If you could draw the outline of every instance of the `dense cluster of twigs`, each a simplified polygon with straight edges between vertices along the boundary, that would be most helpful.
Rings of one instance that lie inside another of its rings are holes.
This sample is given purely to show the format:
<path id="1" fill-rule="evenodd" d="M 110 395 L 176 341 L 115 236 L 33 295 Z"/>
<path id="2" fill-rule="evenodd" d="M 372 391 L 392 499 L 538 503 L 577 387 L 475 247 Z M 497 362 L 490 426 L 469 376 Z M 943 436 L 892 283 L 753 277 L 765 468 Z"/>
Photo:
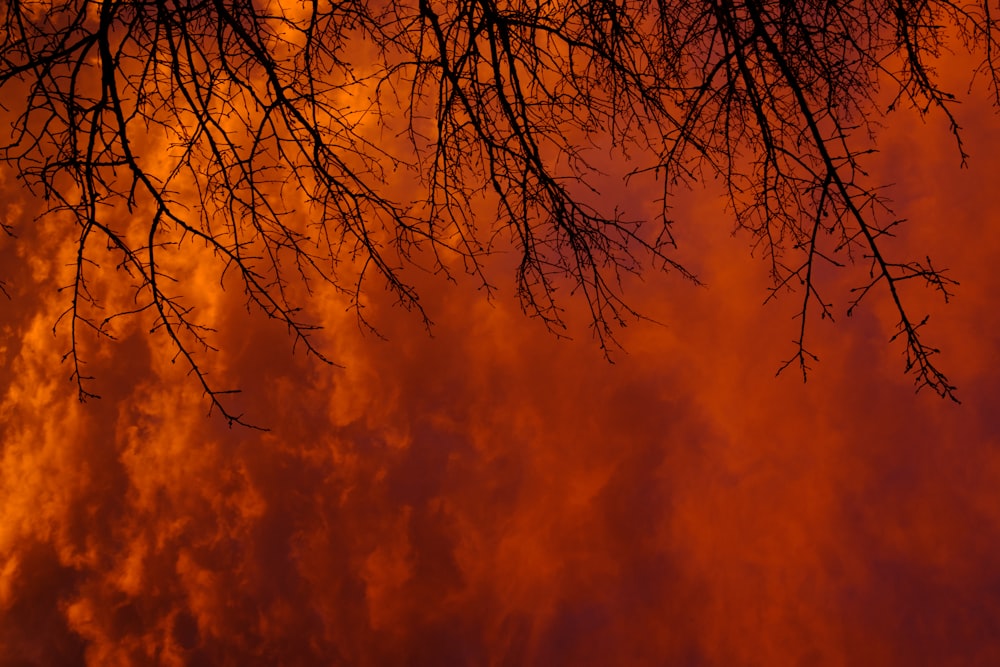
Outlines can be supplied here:
<path id="1" fill-rule="evenodd" d="M 807 369 L 806 326 L 809 314 L 832 315 L 816 275 L 818 264 L 868 263 L 870 280 L 857 288 L 851 310 L 873 290 L 886 290 L 898 314 L 900 340 L 918 385 L 955 397 L 898 289 L 905 280 L 925 281 L 947 297 L 952 281 L 929 262 L 890 257 L 882 243 L 897 223 L 862 164 L 888 100 L 946 116 L 962 148 L 949 93 L 938 87 L 931 63 L 942 48 L 966 47 L 980 57 L 981 72 L 997 91 L 997 25 L 988 0 L 515 0 L 296 1 L 188 0 L 4 0 L 0 22 L 0 89 L 7 119 L 0 156 L 35 193 L 75 222 L 76 267 L 65 316 L 72 340 L 69 353 L 82 399 L 90 395 L 77 344 L 84 328 L 109 336 L 115 319 L 149 313 L 228 420 L 236 422 L 196 356 L 211 342 L 183 298 L 166 257 L 187 243 L 211 250 L 226 281 L 238 280 L 250 304 L 286 324 L 297 340 L 319 357 L 302 311 L 303 289 L 321 280 L 354 297 L 361 318 L 361 297 L 372 283 L 388 286 L 403 305 L 423 312 L 404 267 L 418 262 L 447 273 L 455 256 L 489 288 L 481 259 L 500 247 L 517 249 L 516 286 L 525 310 L 557 328 L 562 324 L 554 290 L 566 282 L 586 300 L 600 344 L 612 343 L 616 325 L 634 315 L 620 291 L 621 272 L 666 267 L 694 279 L 675 259 L 667 209 L 673 189 L 715 177 L 725 182 L 738 225 L 753 235 L 769 262 L 775 290 L 794 286 L 801 295 L 801 326 L 792 363 Z M 588 194 L 596 170 L 583 147 L 612 144 L 631 150 L 639 171 L 655 170 L 663 182 L 663 216 L 637 222 Z M 127 275 L 136 307 L 106 314 L 90 285 Z M 471 216 L 492 202 L 495 216 Z"/>

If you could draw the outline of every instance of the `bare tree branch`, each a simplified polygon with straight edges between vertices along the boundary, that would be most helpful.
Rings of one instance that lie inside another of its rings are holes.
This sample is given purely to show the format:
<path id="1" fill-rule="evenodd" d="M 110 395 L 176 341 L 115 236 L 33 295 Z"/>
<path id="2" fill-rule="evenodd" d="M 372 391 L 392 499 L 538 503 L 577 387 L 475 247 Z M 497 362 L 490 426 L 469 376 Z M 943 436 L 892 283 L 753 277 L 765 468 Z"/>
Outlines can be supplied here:
<path id="1" fill-rule="evenodd" d="M 917 278 L 949 298 L 956 282 L 930 261 L 893 256 L 884 243 L 901 225 L 865 168 L 884 116 L 902 103 L 947 119 L 962 163 L 967 159 L 951 92 L 942 88 L 932 63 L 946 49 L 965 49 L 979 57 L 974 72 L 1000 101 L 996 20 L 987 0 L 960 3 L 936 0 L 834 1 L 730 0 L 466 0 L 239 2 L 232 0 L 59 0 L 39 4 L 8 0 L 0 11 L 0 91 L 12 123 L 0 157 L 34 193 L 75 222 L 75 270 L 63 319 L 71 341 L 67 356 L 82 400 L 92 396 L 79 341 L 84 329 L 110 339 L 117 323 L 152 316 L 152 334 L 165 337 L 225 419 L 238 424 L 199 355 L 213 350 L 211 323 L 198 318 L 169 259 L 194 247 L 213 255 L 220 284 L 239 284 L 248 305 L 285 324 L 295 343 L 329 364 L 314 342 L 317 325 L 304 314 L 315 285 L 324 284 L 350 297 L 363 326 L 363 294 L 381 287 L 431 325 L 409 276 L 414 268 L 450 276 L 454 257 L 491 295 L 498 277 L 487 274 L 483 259 L 497 251 L 517 251 L 513 285 L 524 309 L 558 333 L 564 329 L 561 289 L 586 302 L 597 341 L 606 350 L 615 345 L 617 328 L 637 317 L 621 287 L 624 274 L 666 269 L 698 281 L 677 259 L 668 208 L 677 189 L 719 177 L 726 186 L 735 221 L 768 261 L 774 297 L 790 288 L 802 291 L 793 365 L 808 371 L 807 325 L 813 315 L 833 319 L 836 309 L 815 267 L 867 263 L 870 277 L 849 295 L 848 316 L 873 290 L 883 292 L 897 313 L 906 366 L 918 385 L 955 399 L 955 388 L 934 361 L 937 350 L 922 339 L 924 322 L 899 291 L 900 283 Z M 597 187 L 601 167 L 589 158 L 595 146 L 611 146 L 634 161 L 633 177 L 651 171 L 662 179 L 662 213 L 653 219 L 631 219 Z M 126 281 L 134 306 L 106 311 L 98 286 Z M 489 205 L 494 216 L 473 215 Z"/>

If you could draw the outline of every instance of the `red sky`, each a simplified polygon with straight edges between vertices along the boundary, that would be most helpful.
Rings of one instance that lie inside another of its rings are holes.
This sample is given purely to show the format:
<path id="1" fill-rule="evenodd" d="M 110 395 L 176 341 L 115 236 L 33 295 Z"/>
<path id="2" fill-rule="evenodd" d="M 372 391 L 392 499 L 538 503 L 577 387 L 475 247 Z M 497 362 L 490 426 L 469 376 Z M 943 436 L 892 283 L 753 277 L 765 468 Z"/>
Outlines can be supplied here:
<path id="1" fill-rule="evenodd" d="M 12 299 L 0 301 L 0 666 L 18 665 L 1000 665 L 1000 271 L 1000 213 L 993 184 L 1000 169 L 1000 124 L 986 103 L 971 98 L 958 111 L 972 159 L 964 171 L 942 123 L 891 115 L 872 166 L 908 223 L 897 243 L 902 252 L 929 253 L 962 284 L 947 307 L 928 292 L 929 332 L 963 405 L 914 391 L 899 348 L 887 343 L 894 322 L 876 298 L 852 318 L 810 323 L 819 362 L 809 380 L 774 372 L 793 351 L 795 296 L 762 307 L 767 275 L 714 197 L 696 193 L 677 206 L 683 257 L 690 257 L 706 289 L 669 275 L 647 275 L 629 286 L 630 303 L 663 324 L 636 323 L 621 335 L 625 351 L 608 364 L 583 327 L 565 342 L 522 316 L 505 282 L 492 304 L 470 285 L 428 281 L 423 294 L 436 325 L 430 338 L 415 317 L 373 297 L 370 307 L 387 341 L 363 333 L 337 296 L 319 293 L 314 308 L 327 326 L 323 347 L 343 368 L 329 368 L 292 351 L 284 328 L 246 314 L 240 294 L 205 294 L 219 327 L 215 376 L 244 390 L 238 405 L 270 432 L 226 427 L 157 337 L 137 330 L 91 354 L 101 400 L 79 405 L 61 357 L 68 343 L 51 329 L 65 303 L 55 289 L 65 260 L 58 220 L 28 224 L 37 209 L 5 170 L 1 211 L 18 225 L 19 240 L 0 239 L 0 260 Z M 215 280 L 193 264 L 192 285 Z"/>

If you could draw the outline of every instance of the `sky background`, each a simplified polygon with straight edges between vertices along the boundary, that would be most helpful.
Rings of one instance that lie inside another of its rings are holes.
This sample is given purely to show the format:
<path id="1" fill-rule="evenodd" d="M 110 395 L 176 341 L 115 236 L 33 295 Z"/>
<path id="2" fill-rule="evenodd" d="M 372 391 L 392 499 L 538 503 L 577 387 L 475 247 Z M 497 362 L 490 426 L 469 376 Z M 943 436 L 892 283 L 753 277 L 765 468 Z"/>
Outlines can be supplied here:
<path id="1" fill-rule="evenodd" d="M 774 372 L 794 351 L 796 294 L 766 306 L 767 273 L 710 188 L 676 201 L 680 254 L 707 285 L 699 288 L 674 275 L 646 275 L 627 284 L 629 303 L 661 324 L 636 323 L 620 335 L 624 350 L 608 363 L 584 326 L 562 341 L 522 315 L 502 275 L 492 304 L 469 282 L 428 279 L 421 294 L 435 325 L 429 337 L 417 318 L 374 293 L 368 306 L 386 341 L 361 331 L 340 297 L 320 291 L 311 307 L 326 327 L 320 346 L 343 367 L 326 367 L 292 350 L 284 328 L 245 311 L 240 293 L 216 291 L 213 271 L 191 260 L 190 283 L 219 327 L 210 368 L 221 384 L 244 389 L 234 404 L 270 432 L 226 427 L 159 337 L 136 327 L 88 352 L 101 400 L 79 404 L 63 356 L 68 341 L 51 330 L 66 301 L 56 291 L 70 259 L 58 219 L 30 223 L 40 206 L 26 197 L 8 169 L 0 173 L 0 212 L 17 224 L 18 240 L 0 238 L 0 264 L 12 298 L 0 300 L 0 665 L 653 665 L 1000 665 L 1000 483 L 1000 233 L 995 181 L 1000 169 L 1000 124 L 985 101 L 973 96 L 958 109 L 971 164 L 963 170 L 944 124 L 902 112 L 890 116 L 871 165 L 873 179 L 895 183 L 889 194 L 907 223 L 895 247 L 918 257 L 928 253 L 962 283 L 949 306 L 918 286 L 909 296 L 931 318 L 927 331 L 963 405 L 913 391 L 885 304 L 874 297 L 852 318 L 843 317 L 846 281 L 834 294 L 838 322 L 810 322 L 812 350 L 821 357 L 809 379 Z M 623 187 L 607 196 L 641 200 Z M 584 303 L 567 300 L 571 321 Z"/>

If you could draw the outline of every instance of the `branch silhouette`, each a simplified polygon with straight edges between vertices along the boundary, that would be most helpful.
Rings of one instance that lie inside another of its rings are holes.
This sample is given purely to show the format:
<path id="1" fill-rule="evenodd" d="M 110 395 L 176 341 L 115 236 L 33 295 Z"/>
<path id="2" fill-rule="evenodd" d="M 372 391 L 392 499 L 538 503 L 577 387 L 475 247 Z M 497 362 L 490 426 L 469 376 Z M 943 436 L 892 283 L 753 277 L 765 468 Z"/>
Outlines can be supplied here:
<path id="1" fill-rule="evenodd" d="M 79 343 L 85 329 L 110 338 L 120 319 L 152 318 L 152 334 L 165 336 L 217 409 L 231 423 L 249 423 L 226 407 L 227 390 L 214 385 L 200 355 L 213 349 L 211 323 L 196 317 L 170 258 L 192 246 L 212 253 L 220 280 L 240 287 L 249 306 L 286 325 L 295 344 L 330 364 L 313 339 L 318 325 L 303 313 L 318 282 L 349 296 L 364 327 L 363 295 L 377 285 L 431 325 L 407 270 L 418 266 L 449 276 L 452 256 L 490 292 L 484 259 L 501 249 L 517 252 L 514 283 L 523 308 L 558 333 L 566 328 L 557 292 L 563 286 L 587 303 L 597 342 L 607 351 L 620 325 L 635 317 L 620 283 L 624 274 L 666 269 L 698 281 L 677 259 L 668 208 L 675 191 L 717 178 L 724 182 L 735 221 L 767 258 L 775 296 L 792 288 L 802 293 L 792 365 L 805 374 L 815 357 L 807 348 L 809 316 L 834 317 L 816 267 L 867 263 L 869 278 L 851 294 L 848 315 L 874 291 L 883 291 L 897 314 L 899 342 L 917 386 L 955 400 L 955 388 L 938 366 L 917 316 L 898 289 L 904 281 L 923 281 L 948 299 L 956 282 L 929 260 L 894 256 L 885 245 L 901 223 L 865 169 L 880 123 L 899 104 L 946 117 L 962 162 L 966 157 L 950 91 L 942 90 L 931 64 L 941 51 L 962 47 L 979 57 L 974 74 L 985 78 L 998 102 L 997 22 L 987 1 L 703 0 L 527 0 L 240 2 L 233 0 L 69 0 L 35 3 L 5 2 L 0 39 L 0 88 L 11 125 L 0 158 L 49 209 L 73 222 L 76 266 L 60 325 L 69 329 L 69 360 L 81 400 L 93 396 Z M 599 165 L 589 163 L 587 147 L 611 144 L 629 152 L 638 165 L 633 173 L 654 172 L 662 184 L 661 213 L 651 220 L 632 220 L 598 196 Z M 93 284 L 126 280 L 135 306 L 107 312 Z M 471 215 L 490 205 L 493 216 Z"/>

